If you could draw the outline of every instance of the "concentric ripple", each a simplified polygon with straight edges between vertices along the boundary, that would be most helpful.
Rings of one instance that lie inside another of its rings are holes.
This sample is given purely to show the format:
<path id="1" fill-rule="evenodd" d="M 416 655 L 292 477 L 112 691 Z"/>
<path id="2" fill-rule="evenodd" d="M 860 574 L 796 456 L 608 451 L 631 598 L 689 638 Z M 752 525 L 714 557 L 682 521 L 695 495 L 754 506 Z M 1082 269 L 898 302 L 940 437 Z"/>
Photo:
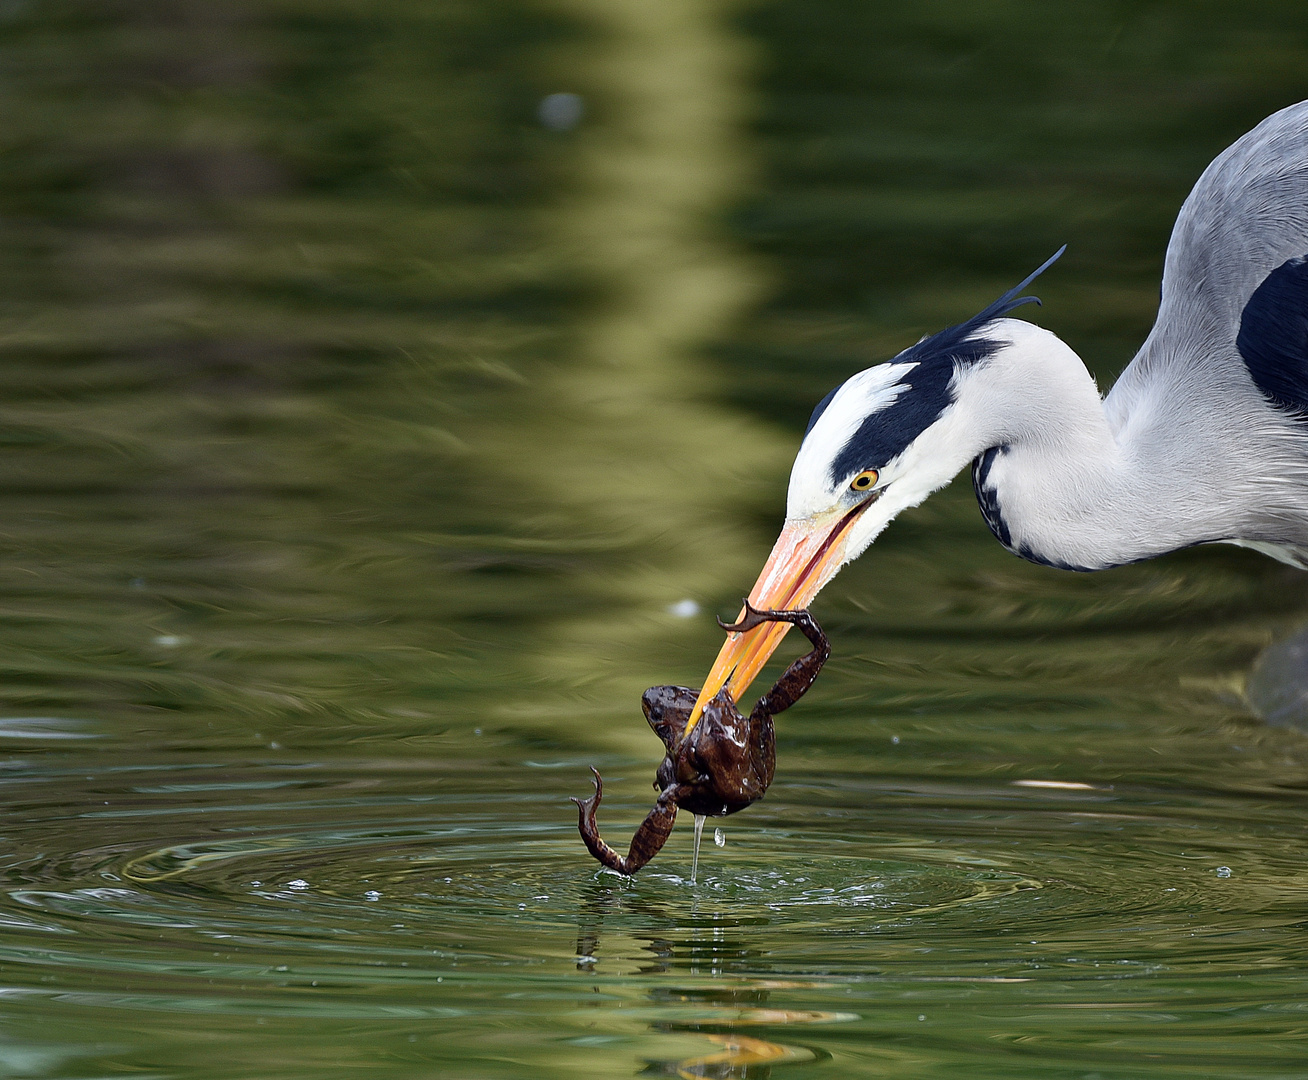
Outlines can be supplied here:
<path id="1" fill-rule="evenodd" d="M 547 1073 L 566 1072 L 599 1047 L 639 1066 L 690 1077 L 843 1061 L 850 1070 L 879 1068 L 880 1047 L 926 1037 L 940 1062 L 974 1055 L 978 1039 L 1009 1066 L 1008 1049 L 1039 1044 L 1042 1062 L 1075 1061 L 1079 1041 L 1113 1039 L 1137 1054 L 1158 1052 L 1139 1022 L 1166 1014 L 1200 1046 L 1253 1022 L 1273 1027 L 1272 1059 L 1289 1054 L 1297 1014 L 1265 1011 L 1269 993 L 1307 968 L 1302 930 L 1308 871 L 1296 801 L 1264 792 L 1188 791 L 1036 779 L 981 784 L 789 770 L 761 803 L 721 823 L 725 846 L 705 846 L 697 884 L 689 882 L 689 822 L 635 880 L 599 868 L 580 844 L 569 795 L 582 768 L 446 767 L 436 761 L 359 765 L 304 761 L 116 767 L 78 775 L 82 802 L 69 805 L 70 772 L 27 765 L 18 781 L 29 810 L 10 824 L 0 903 L 0 968 L 11 1007 L 43 1015 L 52 1000 L 90 1031 L 127 1019 L 158 1033 L 178 1014 L 248 1048 L 275 1025 L 398 1024 L 441 1060 L 432 1032 L 453 1024 L 464 1046 L 496 1047 L 513 1030 Z M 647 810 L 645 781 L 616 767 L 601 826 L 617 844 Z"/>

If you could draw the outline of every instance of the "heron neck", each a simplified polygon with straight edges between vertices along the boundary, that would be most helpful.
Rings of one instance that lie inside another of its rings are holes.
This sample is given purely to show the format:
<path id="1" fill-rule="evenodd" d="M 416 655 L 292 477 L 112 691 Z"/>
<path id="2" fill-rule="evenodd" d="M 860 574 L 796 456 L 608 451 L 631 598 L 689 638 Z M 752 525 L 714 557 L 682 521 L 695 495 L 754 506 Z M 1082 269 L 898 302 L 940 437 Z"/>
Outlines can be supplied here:
<path id="1" fill-rule="evenodd" d="M 972 475 L 984 516 L 999 539 L 1014 552 L 1031 560 L 1070 569 L 1095 570 L 1140 560 L 1197 543 L 1241 535 L 1214 482 L 1211 446 L 1199 439 L 1165 438 L 1167 417 L 1135 408 L 1126 423 L 1112 424 L 1097 389 L 1081 359 L 1056 336 L 1021 322 L 1011 345 L 974 376 L 979 386 L 962 388 L 960 403 L 971 394 L 977 429 L 984 433 Z"/>

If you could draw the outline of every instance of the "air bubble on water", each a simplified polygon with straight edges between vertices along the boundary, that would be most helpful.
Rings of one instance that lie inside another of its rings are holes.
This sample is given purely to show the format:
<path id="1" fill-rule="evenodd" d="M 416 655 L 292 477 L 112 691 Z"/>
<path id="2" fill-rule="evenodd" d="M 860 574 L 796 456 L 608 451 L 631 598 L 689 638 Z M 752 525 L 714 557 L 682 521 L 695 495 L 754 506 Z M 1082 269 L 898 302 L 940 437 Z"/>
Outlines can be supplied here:
<path id="1" fill-rule="evenodd" d="M 527 907 L 527 903 L 519 903 L 518 907 L 520 911 L 521 910 L 525 910 Z"/>
<path id="2" fill-rule="evenodd" d="M 917 1018 L 919 1022 L 920 1021 L 925 1021 L 926 1017 L 925 1014 L 919 1014 Z"/>
<path id="3" fill-rule="evenodd" d="M 379 891 L 373 890 L 368 890 L 364 895 L 365 900 L 372 902 L 380 901 L 382 895 Z"/>
<path id="4" fill-rule="evenodd" d="M 1229 878 L 1232 874 L 1231 868 L 1226 866 L 1219 866 L 1216 870 L 1216 875 L 1220 878 Z"/>
<path id="5" fill-rule="evenodd" d="M 288 883 L 288 888 L 294 890 L 302 890 L 310 888 L 310 883 L 303 879 L 294 879 Z"/>
<path id="6" fill-rule="evenodd" d="M 897 745 L 900 743 L 900 737 L 896 735 L 891 737 L 892 744 Z"/>
<path id="7" fill-rule="evenodd" d="M 724 848 L 726 841 L 725 831 L 720 828 L 715 828 L 714 833 L 714 843 L 719 848 Z"/>

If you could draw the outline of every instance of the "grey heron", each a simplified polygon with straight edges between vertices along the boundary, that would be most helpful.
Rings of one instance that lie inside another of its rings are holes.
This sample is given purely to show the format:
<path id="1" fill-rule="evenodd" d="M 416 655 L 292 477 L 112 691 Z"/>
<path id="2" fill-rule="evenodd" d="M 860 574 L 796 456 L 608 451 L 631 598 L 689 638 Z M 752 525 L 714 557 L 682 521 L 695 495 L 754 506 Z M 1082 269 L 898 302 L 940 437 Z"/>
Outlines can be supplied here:
<path id="1" fill-rule="evenodd" d="M 969 464 L 984 519 L 1001 544 L 1023 558 L 1063 569 L 1089 571 L 1123 565 L 1201 543 L 1227 541 L 1308 569 L 1308 101 L 1275 112 L 1218 156 L 1203 173 L 1180 210 L 1167 247 L 1157 322 L 1105 398 L 1077 354 L 1055 334 L 1008 314 L 1033 299 L 1020 294 L 1061 252 L 977 315 L 918 342 L 890 360 L 853 375 L 816 404 L 790 474 L 784 527 L 748 599 L 758 609 L 804 608 L 842 566 L 862 554 L 897 514 L 920 503 Z M 711 670 L 687 729 L 724 684 L 738 700 L 790 625 L 770 622 L 752 632 L 730 635 Z"/>

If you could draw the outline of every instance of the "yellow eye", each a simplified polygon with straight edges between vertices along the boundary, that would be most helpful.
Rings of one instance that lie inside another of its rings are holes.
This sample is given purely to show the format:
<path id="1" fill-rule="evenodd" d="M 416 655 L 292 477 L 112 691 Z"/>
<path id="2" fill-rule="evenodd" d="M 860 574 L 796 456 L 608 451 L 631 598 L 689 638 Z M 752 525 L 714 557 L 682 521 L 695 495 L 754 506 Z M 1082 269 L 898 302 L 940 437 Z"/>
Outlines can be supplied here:
<path id="1" fill-rule="evenodd" d="M 876 483 L 879 477 L 878 471 L 874 469 L 870 469 L 859 474 L 851 483 L 851 490 L 858 491 L 865 491 L 873 487 Z"/>

